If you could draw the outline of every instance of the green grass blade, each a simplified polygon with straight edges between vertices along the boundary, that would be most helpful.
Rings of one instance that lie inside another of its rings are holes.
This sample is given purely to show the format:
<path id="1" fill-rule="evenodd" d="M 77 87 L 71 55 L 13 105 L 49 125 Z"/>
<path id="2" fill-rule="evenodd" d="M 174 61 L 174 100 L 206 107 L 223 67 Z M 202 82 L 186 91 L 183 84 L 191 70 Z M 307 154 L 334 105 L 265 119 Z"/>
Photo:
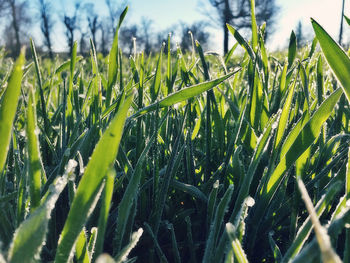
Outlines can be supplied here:
<path id="1" fill-rule="evenodd" d="M 132 101 L 133 96 L 131 95 L 127 97 L 96 146 L 88 164 L 85 172 L 79 184 L 69 213 L 64 227 L 62 231 L 60 241 L 57 250 L 55 261 L 58 262 L 66 262 L 68 261 L 74 246 L 74 244 L 88 217 L 92 209 L 93 209 L 96 197 L 100 191 L 101 186 L 109 168 L 114 163 L 118 150 L 127 114 Z"/>
<path id="2" fill-rule="evenodd" d="M 226 226 L 226 231 L 231 243 L 232 248 L 234 252 L 235 257 L 239 263 L 248 263 L 248 260 L 246 255 L 244 251 L 240 242 L 236 236 L 235 232 L 236 230 L 234 226 L 230 223 L 227 223 Z"/>
<path id="3" fill-rule="evenodd" d="M 282 262 L 289 262 L 295 258 L 302 249 L 304 244 L 307 240 L 311 233 L 312 227 L 312 223 L 309 216 L 304 222 L 299 229 L 297 234 L 293 241 L 293 242 L 285 253 L 283 257 Z M 321 216 L 329 205 L 334 201 L 334 198 L 341 188 L 341 184 L 339 181 L 338 184 L 334 184 L 330 186 L 326 193 L 318 202 L 316 206 L 317 216 Z"/>
<path id="4" fill-rule="evenodd" d="M 298 185 L 301 195 L 311 219 L 319 246 L 320 248 L 322 260 L 325 263 L 340 263 L 342 262 L 339 257 L 335 252 L 332 247 L 331 243 L 330 238 L 326 230 L 321 224 L 318 217 L 314 207 L 311 199 L 303 182 L 300 176 L 297 180 Z"/>
<path id="5" fill-rule="evenodd" d="M 66 169 L 64 176 L 60 177 L 53 183 L 41 205 L 22 223 L 16 231 L 9 252 L 9 259 L 10 263 L 23 262 L 24 259 L 28 261 L 34 260 L 34 256 L 39 253 L 45 239 L 51 212 L 60 194 L 66 186 L 68 180 L 68 176 L 73 172 L 77 162 L 71 160 Z"/>
<path id="6" fill-rule="evenodd" d="M 252 158 L 248 168 L 248 170 L 244 177 L 242 182 L 240 183 L 240 187 L 231 216 L 229 221 L 232 222 L 236 217 L 239 213 L 238 213 L 241 209 L 242 205 L 244 205 L 244 201 L 247 197 L 249 193 L 250 186 L 254 176 L 256 174 L 256 170 L 261 159 L 264 151 L 271 137 L 271 133 L 273 133 L 275 128 L 275 121 L 277 116 L 274 116 L 270 121 L 260 139 L 259 139 Z"/>
<path id="7" fill-rule="evenodd" d="M 122 243 L 126 228 L 128 219 L 130 214 L 132 204 L 136 198 L 139 188 L 142 172 L 144 162 L 148 152 L 154 144 L 154 142 L 157 137 L 158 133 L 158 129 L 157 129 L 144 149 L 141 154 L 138 160 L 134 170 L 130 178 L 130 180 L 125 191 L 122 199 L 118 207 L 117 227 L 115 233 L 113 249 L 114 249 L 113 254 L 115 255 L 119 253 L 122 246 Z M 160 122 L 161 124 L 165 120 L 165 116 Z"/>
<path id="8" fill-rule="evenodd" d="M 331 94 L 322 104 L 310 119 L 305 125 L 294 141 L 288 149 L 286 149 L 286 154 L 282 156 L 280 162 L 269 179 L 265 191 L 270 196 L 277 188 L 282 179 L 282 175 L 299 157 L 314 141 L 318 138 L 320 130 L 323 124 L 328 118 L 333 111 L 335 106 L 339 99 L 342 93 L 340 88 Z"/>
<path id="9" fill-rule="evenodd" d="M 312 25 L 323 52 L 330 67 L 336 76 L 340 83 L 349 102 L 350 102 L 350 60 L 343 49 L 332 39 L 329 35 L 315 20 L 311 19 Z"/>
<path id="10" fill-rule="evenodd" d="M 46 179 L 42 165 L 40 154 L 39 144 L 37 136 L 38 130 L 36 119 L 36 111 L 34 94 L 32 89 L 30 89 L 27 109 L 27 121 L 26 132 L 28 143 L 27 141 L 28 156 L 29 160 L 28 161 L 29 187 L 31 202 L 31 209 L 35 209 L 40 203 L 41 196 L 40 194 L 42 185 L 41 180 L 42 176 Z"/>
<path id="11" fill-rule="evenodd" d="M 13 124 L 14 119 L 16 114 L 17 106 L 20 95 L 21 89 L 21 85 L 23 73 L 23 68 L 25 61 L 25 49 L 23 48 L 13 68 L 11 75 L 10 75 L 7 87 L 1 99 L 0 112 L 0 163 L 0 173 L 1 175 L 4 169 L 10 142 Z"/>
<path id="12" fill-rule="evenodd" d="M 115 257 L 115 261 L 118 263 L 121 263 L 126 261 L 128 256 L 130 252 L 137 244 L 143 232 L 143 228 L 139 228 L 138 231 L 134 232 L 128 245 L 120 251 L 120 253 Z"/>
<path id="13" fill-rule="evenodd" d="M 297 75 L 296 77 L 290 88 L 289 87 L 288 95 L 285 102 L 284 103 L 280 119 L 278 125 L 276 137 L 275 141 L 275 145 L 274 150 L 278 149 L 279 146 L 282 142 L 282 138 L 286 130 L 291 109 L 291 106 L 294 93 L 294 89 L 296 84 Z"/>
<path id="14" fill-rule="evenodd" d="M 288 67 L 289 69 L 292 65 L 296 56 L 297 45 L 297 41 L 296 36 L 293 30 L 291 33 L 289 45 L 288 54 Z"/>
<path id="15" fill-rule="evenodd" d="M 234 75 L 239 70 L 235 70 L 235 71 L 228 74 L 224 76 L 211 81 L 209 81 L 198 84 L 185 88 L 173 93 L 165 98 L 142 109 L 135 113 L 131 118 L 135 118 L 157 109 L 158 107 L 161 108 L 173 105 L 180 102 L 184 101 L 199 95 L 200 94 L 213 88 Z"/>
<path id="16" fill-rule="evenodd" d="M 103 250 L 103 246 L 105 238 L 105 234 L 107 223 L 109 212 L 111 202 L 113 193 L 114 183 L 114 179 L 116 174 L 114 168 L 113 168 L 108 171 L 107 175 L 104 189 L 102 194 L 101 203 L 101 207 L 98 224 L 98 230 L 97 234 L 96 241 L 94 256 L 95 259 L 101 254 Z"/>
<path id="17" fill-rule="evenodd" d="M 76 250 L 75 255 L 78 263 L 90 263 L 90 260 L 88 255 L 87 244 L 87 239 L 85 231 L 85 229 L 83 229 L 80 233 L 77 240 L 76 245 Z"/>
<path id="18" fill-rule="evenodd" d="M 34 61 L 37 78 L 37 80 L 39 87 L 40 96 L 41 104 L 41 108 L 43 116 L 44 121 L 45 131 L 48 132 L 49 126 L 49 121 L 47 116 L 45 100 L 44 98 L 42 80 L 41 73 L 39 65 L 39 63 L 35 47 L 34 43 L 32 39 L 30 39 L 30 42 L 32 54 Z"/>
<path id="19" fill-rule="evenodd" d="M 206 244 L 203 260 L 202 262 L 212 262 L 212 258 L 214 250 L 216 246 L 216 244 L 221 226 L 223 223 L 225 214 L 229 203 L 230 203 L 232 194 L 233 192 L 233 185 L 230 185 L 219 203 L 216 209 L 215 216 L 213 221 L 211 225 L 210 231 Z"/>
<path id="20" fill-rule="evenodd" d="M 232 26 L 228 24 L 226 24 L 226 25 L 228 29 L 235 38 L 240 45 L 246 50 L 253 61 L 255 60 L 255 55 L 253 50 L 248 43 L 238 31 Z"/>
<path id="21" fill-rule="evenodd" d="M 117 28 L 115 33 L 114 38 L 110 52 L 108 58 L 108 73 L 107 82 L 108 80 L 106 95 L 106 108 L 110 105 L 112 93 L 113 88 L 115 83 L 116 83 L 118 71 L 118 49 L 119 51 L 118 42 L 118 34 L 121 25 L 125 17 L 128 10 L 128 5 L 123 11 L 120 16 Z"/>
<path id="22" fill-rule="evenodd" d="M 255 14 L 255 0 L 251 0 L 250 2 L 251 6 L 251 14 L 252 38 L 252 47 L 254 52 L 256 52 L 258 45 L 258 29 Z"/>

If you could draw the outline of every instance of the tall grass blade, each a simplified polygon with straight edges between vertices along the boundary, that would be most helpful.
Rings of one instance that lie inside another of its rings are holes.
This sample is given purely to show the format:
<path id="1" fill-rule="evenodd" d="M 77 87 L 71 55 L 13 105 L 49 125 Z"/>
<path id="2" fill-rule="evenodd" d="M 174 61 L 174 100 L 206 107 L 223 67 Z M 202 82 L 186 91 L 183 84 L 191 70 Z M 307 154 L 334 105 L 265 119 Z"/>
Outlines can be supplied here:
<path id="1" fill-rule="evenodd" d="M 123 11 L 120 16 L 117 28 L 115 33 L 114 38 L 110 52 L 108 58 L 108 79 L 106 95 L 106 107 L 108 107 L 109 106 L 111 101 L 112 91 L 117 79 L 118 69 L 118 51 L 119 49 L 118 44 L 118 40 L 119 30 L 128 10 L 128 5 Z"/>
<path id="2" fill-rule="evenodd" d="M 221 226 L 223 224 L 224 216 L 226 212 L 228 205 L 231 200 L 231 198 L 233 191 L 233 185 L 230 185 L 229 187 L 222 198 L 216 209 L 215 216 L 212 223 L 210 228 L 210 232 L 208 237 L 204 254 L 203 261 L 204 262 L 212 262 L 212 258 L 214 250 L 216 246 L 216 244 Z"/>
<path id="3" fill-rule="evenodd" d="M 311 220 L 314 227 L 315 232 L 316 236 L 321 252 L 322 257 L 322 261 L 325 263 L 338 263 L 342 262 L 338 255 L 335 252 L 332 247 L 329 235 L 327 233 L 326 229 L 321 225 L 314 207 L 312 203 L 311 199 L 308 194 L 305 186 L 300 177 L 297 180 L 298 186 L 301 193 L 302 198 L 304 201 L 307 209 L 310 215 Z"/>
<path id="4" fill-rule="evenodd" d="M 289 45 L 288 52 L 288 67 L 289 69 L 292 65 L 295 59 L 296 55 L 297 45 L 297 41 L 296 36 L 293 30 L 291 33 Z"/>
<path id="5" fill-rule="evenodd" d="M 46 235 L 51 212 L 60 194 L 66 186 L 69 177 L 72 173 L 77 164 L 75 161 L 71 160 L 67 165 L 65 173 L 62 177 L 57 178 L 50 188 L 41 205 L 22 223 L 16 231 L 9 252 L 9 260 L 11 263 L 22 262 L 26 260 L 30 261 L 34 260 L 34 256 L 38 254 L 45 240 Z"/>
<path id="6" fill-rule="evenodd" d="M 305 125 L 294 141 L 286 151 L 285 155 L 281 155 L 281 160 L 275 169 L 273 173 L 269 179 L 264 192 L 269 196 L 270 196 L 274 193 L 282 179 L 282 175 L 297 159 L 319 136 L 319 132 L 323 124 L 329 117 L 333 111 L 334 107 L 338 101 L 342 93 L 340 89 L 338 89 L 331 94 L 322 104 L 310 119 Z"/>
<path id="7" fill-rule="evenodd" d="M 0 170 L 0 174 L 2 174 L 5 167 L 6 160 L 10 142 L 13 123 L 16 114 L 17 106 L 20 95 L 21 89 L 21 85 L 23 73 L 23 68 L 25 61 L 25 49 L 22 47 L 20 55 L 17 60 L 13 67 L 11 75 L 10 75 L 7 87 L 4 93 L 1 98 L 0 113 Z"/>
<path id="8" fill-rule="evenodd" d="M 255 62 L 255 55 L 253 50 L 246 40 L 243 37 L 234 27 L 228 24 L 226 24 L 226 25 L 228 29 L 235 38 L 240 45 L 246 50 L 253 62 L 254 60 Z"/>
<path id="9" fill-rule="evenodd" d="M 97 144 L 91 157 L 84 174 L 80 181 L 64 227 L 62 231 L 61 236 L 57 250 L 55 261 L 58 262 L 65 262 L 69 260 L 76 240 L 95 204 L 96 198 L 101 188 L 103 181 L 106 177 L 107 172 L 110 166 L 114 163 L 118 150 L 127 114 L 132 101 L 133 96 L 129 95 L 126 99 L 111 122 Z"/>
<path id="10" fill-rule="evenodd" d="M 98 222 L 98 230 L 97 234 L 96 241 L 94 256 L 95 260 L 102 252 L 105 238 L 105 234 L 107 223 L 109 212 L 111 202 L 112 198 L 114 185 L 114 181 L 116 174 L 114 168 L 111 168 L 107 173 L 107 175 L 104 189 L 102 194 L 101 201 L 101 208 L 99 217 Z"/>
<path id="11" fill-rule="evenodd" d="M 138 231 L 134 232 L 132 235 L 130 242 L 126 247 L 121 250 L 119 254 L 115 257 L 115 261 L 118 263 L 121 263 L 127 260 L 127 258 L 130 252 L 137 244 L 143 232 L 143 229 L 139 227 Z"/>
<path id="12" fill-rule="evenodd" d="M 249 262 L 245 253 L 240 242 L 236 236 L 235 232 L 236 230 L 234 226 L 230 223 L 227 223 L 226 226 L 226 231 L 231 243 L 232 248 L 234 252 L 235 257 L 239 263 L 247 263 Z"/>
<path id="13" fill-rule="evenodd" d="M 28 162 L 29 186 L 30 195 L 31 201 L 31 210 L 35 209 L 40 203 L 41 196 L 40 191 L 41 193 L 42 178 L 44 178 L 44 184 L 46 179 L 46 178 L 41 159 L 38 138 L 38 129 L 36 119 L 36 111 L 34 94 L 32 89 L 30 87 L 29 92 L 29 96 L 27 110 L 27 120 L 26 133 L 28 141 L 27 145 L 29 161 Z"/>
<path id="14" fill-rule="evenodd" d="M 231 77 L 240 70 L 236 70 L 222 77 L 209 81 L 198 84 L 185 88 L 173 93 L 165 98 L 161 99 L 161 100 L 146 107 L 140 110 L 130 117 L 135 118 L 139 116 L 155 110 L 159 107 L 160 108 L 167 107 L 183 101 L 185 101 L 213 88 Z"/>
<path id="15" fill-rule="evenodd" d="M 345 52 L 330 36 L 315 20 L 311 19 L 312 25 L 314 29 L 317 38 L 327 61 L 340 83 L 349 102 L 350 102 L 350 60 Z"/>

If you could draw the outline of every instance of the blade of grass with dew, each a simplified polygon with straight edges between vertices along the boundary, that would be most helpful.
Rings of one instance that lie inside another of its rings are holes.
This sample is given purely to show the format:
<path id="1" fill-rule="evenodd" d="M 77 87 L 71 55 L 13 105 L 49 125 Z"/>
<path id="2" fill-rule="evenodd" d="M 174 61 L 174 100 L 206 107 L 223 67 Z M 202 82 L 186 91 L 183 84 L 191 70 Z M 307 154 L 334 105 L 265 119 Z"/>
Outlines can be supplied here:
<path id="1" fill-rule="evenodd" d="M 20 95 L 21 89 L 21 85 L 23 73 L 23 68 L 25 61 L 25 50 L 23 47 L 20 54 L 13 67 L 11 75 L 10 75 L 7 87 L 1 99 L 0 112 L 0 163 L 0 174 L 2 174 L 5 167 L 6 160 L 10 142 L 13 123 L 16 114 L 17 106 Z"/>
<path id="2" fill-rule="evenodd" d="M 66 186 L 69 177 L 73 172 L 77 164 L 74 160 L 71 160 L 66 167 L 65 174 L 61 177 L 57 178 L 51 186 L 42 203 L 18 228 L 15 233 L 13 239 L 9 252 L 9 261 L 12 263 L 21 263 L 24 259 L 29 261 L 34 260 L 34 256 L 39 253 L 42 246 L 45 240 L 51 212 L 60 194 Z"/>
<path id="3" fill-rule="evenodd" d="M 253 50 L 246 40 L 243 37 L 234 27 L 229 24 L 226 24 L 226 25 L 228 29 L 235 38 L 240 45 L 246 50 L 253 62 L 254 60 L 255 62 L 255 55 Z"/>
<path id="4" fill-rule="evenodd" d="M 331 244 L 330 238 L 326 230 L 321 224 L 311 200 L 308 194 L 305 186 L 300 177 L 298 177 L 297 180 L 298 186 L 303 200 L 310 216 L 315 232 L 318 243 L 321 253 L 322 261 L 325 263 L 338 263 L 342 262 L 338 255 L 334 251 Z"/>
<path id="5" fill-rule="evenodd" d="M 112 93 L 112 91 L 117 79 L 118 69 L 118 54 L 119 50 L 118 43 L 118 34 L 121 25 L 125 17 L 128 10 L 128 6 L 127 6 L 120 15 L 118 24 L 115 33 L 114 38 L 110 52 L 108 58 L 108 75 L 107 79 L 108 81 L 106 95 L 106 103 L 105 101 L 106 108 L 110 105 Z"/>
<path id="6" fill-rule="evenodd" d="M 45 100 L 43 92 L 43 88 L 42 81 L 41 73 L 38 59 L 34 43 L 32 39 L 30 39 L 31 50 L 34 61 L 37 78 L 37 82 L 38 82 L 40 98 L 41 106 L 41 110 L 43 115 L 45 131 L 47 133 L 49 129 L 49 121 L 47 115 Z"/>
<path id="7" fill-rule="evenodd" d="M 250 0 L 251 8 L 251 18 L 252 36 L 252 48 L 254 52 L 256 52 L 258 47 L 258 29 L 255 14 L 255 0 Z"/>
<path id="8" fill-rule="evenodd" d="M 131 176 L 128 184 L 118 208 L 117 226 L 115 231 L 115 235 L 113 241 L 113 256 L 119 253 L 122 246 L 122 241 L 124 240 L 124 236 L 128 218 L 129 218 L 131 207 L 131 205 L 134 201 L 138 192 L 143 168 L 143 164 L 148 153 L 154 143 L 154 141 L 157 137 L 159 128 L 158 126 L 157 128 L 144 149 L 141 154 L 134 169 L 133 173 Z M 160 122 L 160 125 L 162 125 L 167 115 L 166 114 Z"/>
<path id="9" fill-rule="evenodd" d="M 328 228 L 328 234 L 333 240 L 337 240 L 339 236 L 350 220 L 350 212 L 349 205 L 345 210 L 337 219 L 332 222 Z M 310 262 L 316 258 L 320 254 L 320 250 L 318 247 L 317 240 L 315 236 L 312 241 L 302 250 L 300 254 L 299 253 L 292 262 L 295 263 L 299 263 Z"/>
<path id="10" fill-rule="evenodd" d="M 75 248 L 75 256 L 77 260 L 78 263 L 90 263 L 90 261 L 87 248 L 87 239 L 85 231 L 85 227 L 80 233 L 77 240 Z"/>
<path id="11" fill-rule="evenodd" d="M 247 263 L 249 262 L 245 253 L 240 242 L 236 236 L 235 232 L 236 230 L 234 226 L 230 223 L 227 223 L 226 226 L 226 231 L 231 243 L 232 248 L 234 252 L 235 257 L 239 263 Z"/>
<path id="12" fill-rule="evenodd" d="M 288 68 L 292 68 L 291 67 L 295 59 L 296 55 L 297 45 L 297 41 L 296 36 L 294 32 L 295 31 L 292 31 L 290 37 L 290 39 L 288 51 Z"/>
<path id="13" fill-rule="evenodd" d="M 36 111 L 34 93 L 30 87 L 29 92 L 29 96 L 27 110 L 27 117 L 26 134 L 27 138 L 28 160 L 29 188 L 31 203 L 31 210 L 35 209 L 40 203 L 41 196 L 41 192 L 42 178 L 44 178 L 44 184 L 46 180 L 46 176 L 43 168 L 41 159 L 40 154 L 39 144 L 37 136 L 38 130 L 36 119 Z"/>
<path id="14" fill-rule="evenodd" d="M 336 104 L 342 94 L 342 89 L 337 89 L 326 99 L 300 131 L 297 136 L 295 134 L 285 149 L 285 155 L 280 154 L 280 161 L 270 176 L 268 176 L 266 182 L 260 192 L 261 201 L 259 199 L 259 205 L 255 206 L 252 212 L 252 221 L 254 224 L 252 225 L 251 238 L 255 239 L 256 234 L 262 217 L 263 217 L 268 206 L 281 183 L 284 178 L 285 173 L 294 163 L 305 150 L 318 138 L 320 130 L 323 124 L 329 117 L 333 111 Z M 290 133 L 293 133 L 293 130 L 301 127 L 294 127 Z M 251 246 L 254 245 L 252 241 Z"/>
<path id="15" fill-rule="evenodd" d="M 128 259 L 127 258 L 132 249 L 136 246 L 139 240 L 143 233 L 143 229 L 141 228 L 140 227 L 137 231 L 132 234 L 131 239 L 128 245 L 121 250 L 119 254 L 115 257 L 115 261 L 118 263 L 121 263 Z"/>
<path id="16" fill-rule="evenodd" d="M 294 81 L 288 91 L 288 95 L 283 105 L 283 106 L 280 119 L 278 125 L 276 137 L 274 144 L 274 151 L 276 151 L 279 147 L 282 142 L 282 138 L 286 130 L 291 109 L 292 101 L 297 78 L 297 76 L 296 76 Z"/>
<path id="17" fill-rule="evenodd" d="M 102 194 L 101 203 L 101 208 L 99 217 L 98 222 L 98 230 L 97 234 L 96 241 L 94 256 L 95 259 L 102 253 L 105 236 L 106 229 L 109 212 L 112 198 L 114 185 L 114 181 L 116 174 L 114 168 L 111 168 L 107 173 L 107 175 L 104 189 Z"/>
<path id="18" fill-rule="evenodd" d="M 285 253 L 282 259 L 282 262 L 289 262 L 295 258 L 302 249 L 304 244 L 307 240 L 310 235 L 313 226 L 309 216 L 304 222 L 299 229 L 297 234 L 293 241 L 293 242 Z M 316 206 L 317 215 L 320 217 L 331 203 L 334 202 L 334 197 L 338 194 L 341 189 L 341 182 L 331 185 L 324 196 L 321 197 Z"/>
<path id="19" fill-rule="evenodd" d="M 318 138 L 320 130 L 323 124 L 329 117 L 333 111 L 335 106 L 339 99 L 342 93 L 340 88 L 331 94 L 321 105 L 310 119 L 305 125 L 300 132 L 293 142 L 291 143 L 290 147 L 285 150 L 286 151 L 285 155 L 281 155 L 281 160 L 275 169 L 268 181 L 264 191 L 262 194 L 265 195 L 265 192 L 269 197 L 274 193 L 282 179 L 281 175 L 285 172 L 314 141 Z"/>
<path id="20" fill-rule="evenodd" d="M 222 77 L 209 81 L 198 84 L 185 88 L 173 93 L 165 98 L 161 99 L 161 100 L 146 107 L 140 110 L 129 118 L 135 118 L 157 109 L 157 107 L 161 108 L 171 106 L 175 104 L 189 99 L 199 95 L 205 91 L 207 91 L 213 88 L 231 77 L 240 70 L 239 69 Z"/>
<path id="21" fill-rule="evenodd" d="M 276 127 L 275 120 L 276 122 L 277 114 L 273 117 L 272 117 L 264 132 L 259 139 L 252 158 L 248 168 L 248 170 L 239 186 L 240 186 L 238 194 L 235 203 L 234 208 L 231 214 L 229 222 L 232 222 L 236 216 L 240 213 L 238 213 L 241 209 L 242 205 L 244 205 L 244 201 L 247 197 L 249 193 L 250 186 L 254 176 L 256 174 L 256 170 L 261 159 L 264 151 L 267 146 L 269 141 L 270 141 L 271 135 L 274 131 Z"/>
<path id="22" fill-rule="evenodd" d="M 329 35 L 315 20 L 311 19 L 312 25 L 325 57 L 330 67 L 339 81 L 348 100 L 350 103 L 350 60 L 345 52 Z"/>
<path id="23" fill-rule="evenodd" d="M 206 240 L 206 245 L 202 262 L 206 263 L 208 262 L 212 262 L 213 253 L 216 246 L 217 241 L 219 233 L 220 230 L 224 220 L 224 216 L 225 214 L 230 201 L 231 201 L 231 197 L 234 189 L 233 185 L 230 185 L 219 203 L 216 209 L 215 216 L 211 224 L 210 230 L 207 241 Z"/>
<path id="24" fill-rule="evenodd" d="M 171 182 L 171 186 L 175 189 L 182 191 L 192 196 L 193 197 L 198 199 L 204 202 L 205 203 L 207 203 L 208 200 L 204 193 L 201 191 L 196 187 L 192 185 L 180 182 L 176 180 L 172 180 Z"/>
<path id="25" fill-rule="evenodd" d="M 129 95 L 125 100 L 97 144 L 91 157 L 84 174 L 79 183 L 73 202 L 63 229 L 57 250 L 55 261 L 59 263 L 68 261 L 70 257 L 76 240 L 96 202 L 96 197 L 100 191 L 101 186 L 110 166 L 114 163 L 118 150 L 127 114 L 132 101 L 133 95 Z"/>

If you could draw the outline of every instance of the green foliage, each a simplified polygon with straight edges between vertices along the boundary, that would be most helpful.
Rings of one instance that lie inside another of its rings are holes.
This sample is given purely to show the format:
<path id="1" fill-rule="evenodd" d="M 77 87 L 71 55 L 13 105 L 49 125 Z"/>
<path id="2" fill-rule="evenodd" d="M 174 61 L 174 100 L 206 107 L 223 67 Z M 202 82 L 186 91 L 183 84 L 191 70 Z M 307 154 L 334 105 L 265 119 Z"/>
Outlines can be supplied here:
<path id="1" fill-rule="evenodd" d="M 36 52 L 34 42 L 30 41 L 32 58 L 26 66 L 23 51 L 14 65 L 0 55 L 0 148 L 0 261 L 21 262 L 25 259 L 30 262 L 234 262 L 312 262 L 349 260 L 349 222 L 350 163 L 349 60 L 347 55 L 316 22 L 311 21 L 317 36 L 309 47 L 299 48 L 293 31 L 285 54 L 269 53 L 264 44 L 265 25 L 256 25 L 254 4 L 251 0 L 252 38 L 247 41 L 232 25 L 226 25 L 237 41 L 224 58 L 214 52 L 204 53 L 199 41 L 193 41 L 193 52 L 186 54 L 180 48 L 172 49 L 169 35 L 166 49 L 162 47 L 157 54 L 146 56 L 143 52 L 126 59 L 119 48 L 118 33 L 128 8 L 121 14 L 109 55 L 97 54 L 92 40 L 90 58 L 77 57 L 77 43 L 67 61 L 42 59 Z M 244 48 L 242 52 L 235 51 L 238 44 Z M 315 48 L 318 40 L 322 50 Z"/>

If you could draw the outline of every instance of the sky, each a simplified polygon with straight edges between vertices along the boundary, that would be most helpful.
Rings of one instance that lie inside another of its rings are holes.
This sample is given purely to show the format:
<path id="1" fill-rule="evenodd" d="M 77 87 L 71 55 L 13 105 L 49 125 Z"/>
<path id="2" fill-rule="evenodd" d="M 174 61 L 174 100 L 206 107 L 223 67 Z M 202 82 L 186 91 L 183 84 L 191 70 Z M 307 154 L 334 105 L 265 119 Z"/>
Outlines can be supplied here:
<path id="1" fill-rule="evenodd" d="M 272 51 L 285 48 L 288 44 L 289 37 L 292 30 L 295 30 L 299 21 L 302 22 L 303 33 L 312 39 L 313 33 L 310 21 L 310 17 L 314 18 L 317 22 L 321 24 L 331 36 L 338 40 L 339 36 L 339 32 L 341 11 L 342 0 L 275 0 L 279 8 L 276 18 L 276 23 L 274 26 L 274 33 L 267 43 L 268 49 Z M 190 24 L 196 21 L 207 21 L 211 22 L 202 10 L 210 8 L 207 0 L 129 0 L 129 10 L 125 24 L 140 23 L 141 17 L 145 17 L 150 18 L 153 22 L 153 30 L 158 31 L 167 30 L 180 21 Z M 213 26 L 207 28 L 211 35 L 211 49 L 218 52 L 222 52 L 223 33 L 221 28 Z M 55 51 L 59 50 L 65 45 L 64 30 L 62 26 L 56 26 L 56 32 L 54 37 Z M 59 1 L 55 1 L 55 9 L 67 10 L 74 9 L 70 6 L 73 1 L 68 0 L 63 0 Z M 98 12 L 103 15 L 107 15 L 107 10 L 103 0 L 93 1 Z M 344 28 L 343 41 L 350 41 L 350 32 L 349 27 L 344 20 Z M 350 15 L 350 5 L 347 0 L 345 5 L 345 14 Z M 234 43 L 232 36 L 231 38 L 230 45 Z"/>

